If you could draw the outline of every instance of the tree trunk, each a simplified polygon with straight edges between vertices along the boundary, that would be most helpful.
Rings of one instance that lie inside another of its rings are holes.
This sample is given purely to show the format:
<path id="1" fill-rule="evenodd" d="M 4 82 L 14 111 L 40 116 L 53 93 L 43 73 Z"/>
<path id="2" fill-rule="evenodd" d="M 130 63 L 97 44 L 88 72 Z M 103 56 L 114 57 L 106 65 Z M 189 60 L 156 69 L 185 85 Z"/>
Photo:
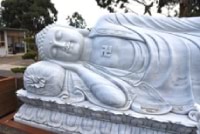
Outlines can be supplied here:
<path id="1" fill-rule="evenodd" d="M 180 0 L 180 13 L 179 17 L 188 17 L 190 14 L 191 5 L 190 0 Z"/>

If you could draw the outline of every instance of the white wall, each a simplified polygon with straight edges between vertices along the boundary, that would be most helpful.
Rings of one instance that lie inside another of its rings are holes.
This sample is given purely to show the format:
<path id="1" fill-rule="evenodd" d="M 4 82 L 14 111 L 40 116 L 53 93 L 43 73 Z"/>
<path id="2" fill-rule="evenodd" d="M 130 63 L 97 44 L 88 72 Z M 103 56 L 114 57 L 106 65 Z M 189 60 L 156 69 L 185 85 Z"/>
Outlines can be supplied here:
<path id="1" fill-rule="evenodd" d="M 7 52 L 6 54 L 6 48 L 5 47 L 1 47 L 0 50 L 0 57 L 6 56 Z"/>

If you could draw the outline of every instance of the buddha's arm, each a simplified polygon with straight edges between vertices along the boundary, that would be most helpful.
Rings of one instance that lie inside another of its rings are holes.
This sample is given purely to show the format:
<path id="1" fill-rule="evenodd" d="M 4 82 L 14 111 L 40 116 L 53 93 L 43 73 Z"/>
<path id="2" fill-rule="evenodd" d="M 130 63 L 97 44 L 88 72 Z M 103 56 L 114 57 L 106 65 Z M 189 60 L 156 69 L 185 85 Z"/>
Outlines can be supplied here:
<path id="1" fill-rule="evenodd" d="M 53 62 L 60 65 L 61 66 L 66 69 L 71 70 L 77 73 L 87 86 L 91 91 L 92 93 L 98 100 L 106 105 L 117 108 L 122 107 L 125 105 L 126 101 L 127 100 L 125 95 L 121 89 L 108 80 L 101 76 L 90 70 L 89 70 L 80 64 L 76 63 L 65 63 L 57 61 L 52 60 L 49 62 Z"/>

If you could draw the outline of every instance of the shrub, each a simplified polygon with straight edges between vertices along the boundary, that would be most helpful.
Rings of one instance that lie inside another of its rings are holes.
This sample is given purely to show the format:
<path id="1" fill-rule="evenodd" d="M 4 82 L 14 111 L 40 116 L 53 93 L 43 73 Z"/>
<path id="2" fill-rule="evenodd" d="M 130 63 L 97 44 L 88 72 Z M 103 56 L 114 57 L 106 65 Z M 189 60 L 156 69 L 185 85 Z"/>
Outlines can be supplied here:
<path id="1" fill-rule="evenodd" d="M 33 51 L 30 51 L 26 53 L 22 56 L 22 59 L 32 59 L 36 61 L 37 59 L 37 52 Z"/>
<path id="2" fill-rule="evenodd" d="M 11 71 L 14 73 L 24 73 L 24 72 L 26 69 L 26 67 L 17 67 L 15 68 L 11 68 Z"/>

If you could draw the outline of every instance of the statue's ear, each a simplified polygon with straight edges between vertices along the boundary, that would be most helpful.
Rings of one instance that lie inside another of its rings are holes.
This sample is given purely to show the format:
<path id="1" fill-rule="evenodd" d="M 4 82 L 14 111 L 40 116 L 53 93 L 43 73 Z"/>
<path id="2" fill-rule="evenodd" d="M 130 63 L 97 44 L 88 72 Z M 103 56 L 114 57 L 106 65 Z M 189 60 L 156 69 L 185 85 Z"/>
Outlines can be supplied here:
<path id="1" fill-rule="evenodd" d="M 88 29 L 77 29 L 79 33 L 80 33 L 84 36 L 82 37 L 88 37 L 90 32 L 90 30 Z"/>

